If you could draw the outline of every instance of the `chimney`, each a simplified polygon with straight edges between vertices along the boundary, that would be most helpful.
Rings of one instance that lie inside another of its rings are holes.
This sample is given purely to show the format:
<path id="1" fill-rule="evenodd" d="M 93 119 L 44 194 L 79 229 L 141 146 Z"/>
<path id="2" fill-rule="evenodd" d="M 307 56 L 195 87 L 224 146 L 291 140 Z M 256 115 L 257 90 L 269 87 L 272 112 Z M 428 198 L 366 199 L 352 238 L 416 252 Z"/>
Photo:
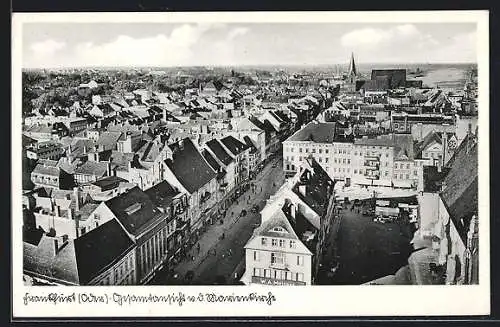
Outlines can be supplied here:
<path id="1" fill-rule="evenodd" d="M 77 213 L 80 209 L 80 204 L 81 206 L 80 199 L 79 189 L 78 187 L 74 187 L 73 190 L 75 202 L 75 210 Z"/>
<path id="2" fill-rule="evenodd" d="M 57 238 L 54 238 L 53 241 L 53 253 L 55 257 L 58 254 L 59 250 L 59 242 Z"/>
<path id="3" fill-rule="evenodd" d="M 443 132 L 442 143 L 443 152 L 442 157 L 442 165 L 444 166 L 446 164 L 448 156 L 448 136 L 446 131 Z"/>

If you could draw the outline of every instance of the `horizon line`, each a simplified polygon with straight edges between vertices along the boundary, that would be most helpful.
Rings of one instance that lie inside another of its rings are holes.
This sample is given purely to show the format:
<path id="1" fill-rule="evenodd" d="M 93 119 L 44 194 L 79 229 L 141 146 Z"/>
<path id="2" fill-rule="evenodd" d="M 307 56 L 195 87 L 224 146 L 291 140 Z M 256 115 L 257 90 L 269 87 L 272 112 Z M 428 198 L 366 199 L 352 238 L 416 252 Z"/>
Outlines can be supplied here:
<path id="1" fill-rule="evenodd" d="M 21 67 L 22 70 L 53 70 L 76 69 L 141 69 L 164 68 L 226 68 L 249 67 L 267 66 L 282 67 L 307 67 L 330 66 L 348 66 L 348 63 L 331 63 L 309 64 L 305 63 L 299 64 L 281 64 L 265 63 L 259 64 L 242 64 L 224 65 L 220 64 L 212 65 L 197 65 L 195 64 L 191 65 L 155 66 L 139 65 L 117 66 L 76 66 L 54 67 Z M 477 62 L 396 62 L 392 63 L 382 62 L 367 62 L 365 63 L 357 63 L 358 66 L 377 65 L 477 65 Z"/>

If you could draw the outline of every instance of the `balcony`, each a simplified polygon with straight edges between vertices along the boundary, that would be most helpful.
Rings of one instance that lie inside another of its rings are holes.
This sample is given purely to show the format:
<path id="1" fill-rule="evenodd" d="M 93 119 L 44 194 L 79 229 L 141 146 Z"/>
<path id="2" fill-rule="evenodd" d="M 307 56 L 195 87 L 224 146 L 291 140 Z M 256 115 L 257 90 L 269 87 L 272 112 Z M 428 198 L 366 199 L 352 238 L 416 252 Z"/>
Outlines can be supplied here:
<path id="1" fill-rule="evenodd" d="M 270 268 L 284 270 L 289 270 L 288 267 L 290 266 L 285 262 L 271 262 L 270 264 Z"/>

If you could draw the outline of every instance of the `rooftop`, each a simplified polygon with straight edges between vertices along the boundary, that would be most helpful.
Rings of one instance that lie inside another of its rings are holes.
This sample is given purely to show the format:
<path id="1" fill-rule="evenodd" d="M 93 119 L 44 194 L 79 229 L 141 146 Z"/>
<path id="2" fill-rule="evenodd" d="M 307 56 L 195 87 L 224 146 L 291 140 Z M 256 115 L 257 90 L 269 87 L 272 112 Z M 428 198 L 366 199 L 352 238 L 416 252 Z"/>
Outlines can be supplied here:
<path id="1" fill-rule="evenodd" d="M 335 142 L 335 123 L 322 123 L 310 122 L 305 126 L 287 139 L 287 141 L 310 141 L 318 143 L 330 143 Z"/>
<path id="2" fill-rule="evenodd" d="M 206 161 L 189 138 L 185 138 L 183 141 L 169 145 L 173 153 L 173 160 L 167 159 L 166 162 L 168 166 L 188 192 L 192 193 L 196 191 L 216 177 L 216 173 L 215 172 Z"/>
<path id="3" fill-rule="evenodd" d="M 136 186 L 128 191 L 117 196 L 105 202 L 107 206 L 113 213 L 129 233 L 135 235 L 139 234 L 148 223 L 152 221 L 159 213 L 155 208 L 151 200 L 148 195 Z"/>
<path id="4" fill-rule="evenodd" d="M 207 146 L 218 159 L 226 166 L 233 162 L 234 160 L 227 152 L 217 139 L 212 139 L 206 143 Z"/>

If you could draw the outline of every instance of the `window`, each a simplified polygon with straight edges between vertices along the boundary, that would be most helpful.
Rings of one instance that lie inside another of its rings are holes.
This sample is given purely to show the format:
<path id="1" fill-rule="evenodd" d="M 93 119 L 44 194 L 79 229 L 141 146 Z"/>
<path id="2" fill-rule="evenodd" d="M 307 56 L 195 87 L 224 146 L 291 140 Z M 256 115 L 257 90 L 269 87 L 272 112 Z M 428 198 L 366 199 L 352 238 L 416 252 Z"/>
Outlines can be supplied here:
<path id="1" fill-rule="evenodd" d="M 261 245 L 266 246 L 267 244 L 267 239 L 264 237 L 262 237 L 261 240 Z"/>
<path id="2" fill-rule="evenodd" d="M 294 156 L 289 157 L 291 158 L 291 161 L 294 161 Z"/>
<path id="3" fill-rule="evenodd" d="M 270 278 L 271 276 L 271 270 L 269 269 L 264 269 L 264 277 Z"/>
<path id="4" fill-rule="evenodd" d="M 334 158 L 334 163 L 337 163 L 337 158 Z"/>
<path id="5" fill-rule="evenodd" d="M 356 150 L 354 154 L 356 157 L 358 154 Z"/>
<path id="6" fill-rule="evenodd" d="M 347 159 L 347 164 L 350 164 L 350 159 Z"/>
<path id="7" fill-rule="evenodd" d="M 277 246 L 277 239 L 272 239 L 272 246 Z"/>
<path id="8" fill-rule="evenodd" d="M 285 245 L 285 240 L 280 239 L 279 242 L 279 247 L 283 247 L 284 249 Z"/>
<path id="9" fill-rule="evenodd" d="M 299 153 L 302 153 L 302 148 L 299 148 Z"/>
<path id="10" fill-rule="evenodd" d="M 308 153 L 309 151 L 308 147 L 307 149 L 306 147 L 305 152 Z"/>
<path id="11" fill-rule="evenodd" d="M 329 150 L 327 149 L 325 149 L 325 153 L 328 154 L 329 152 Z"/>
<path id="12" fill-rule="evenodd" d="M 389 154 L 387 152 L 385 156 L 386 156 L 387 159 L 389 156 Z"/>
<path id="13" fill-rule="evenodd" d="M 344 157 L 342 160 L 343 165 L 344 164 L 346 163 L 346 159 Z"/>
<path id="14" fill-rule="evenodd" d="M 321 157 L 317 158 L 320 159 L 317 161 L 322 162 L 322 158 Z"/>
<path id="15" fill-rule="evenodd" d="M 322 149 L 321 148 L 318 150 L 320 155 L 322 153 Z"/>
<path id="16" fill-rule="evenodd" d="M 407 167 L 407 169 L 410 169 L 410 164 L 408 162 Z"/>
<path id="17" fill-rule="evenodd" d="M 396 179 L 397 179 L 397 174 L 394 174 L 393 178 Z"/>
<path id="18" fill-rule="evenodd" d="M 326 156 L 325 158 L 325 162 L 328 163 L 329 160 Z"/>
<path id="19" fill-rule="evenodd" d="M 289 161 L 289 156 L 286 156 L 286 161 Z"/>
<path id="20" fill-rule="evenodd" d="M 406 174 L 406 179 L 409 179 L 409 174 Z"/>
<path id="21" fill-rule="evenodd" d="M 414 170 L 414 175 L 417 176 L 418 174 L 417 175 L 417 170 Z"/>
<path id="22" fill-rule="evenodd" d="M 275 252 L 271 253 L 271 264 L 284 264 L 284 254 L 282 253 L 273 253 Z"/>
<path id="23" fill-rule="evenodd" d="M 261 276 L 261 268 L 253 268 L 253 275 L 259 277 Z"/>
<path id="24" fill-rule="evenodd" d="M 289 244 L 290 244 L 290 248 L 295 248 L 296 246 L 296 241 L 291 240 Z"/>
<path id="25" fill-rule="evenodd" d="M 290 152 L 294 152 L 294 148 L 292 146 L 290 149 Z"/>
<path id="26" fill-rule="evenodd" d="M 304 260 L 303 256 L 297 256 L 297 265 L 299 266 L 303 266 L 304 264 Z"/>
<path id="27" fill-rule="evenodd" d="M 388 171 L 385 171 L 384 174 L 386 176 L 388 176 Z"/>
<path id="28" fill-rule="evenodd" d="M 403 174 L 400 174 L 399 177 L 399 179 L 403 179 Z"/>
<path id="29" fill-rule="evenodd" d="M 398 168 L 398 164 L 396 162 L 395 165 L 394 165 L 397 170 Z"/>
<path id="30" fill-rule="evenodd" d="M 354 169 L 354 174 L 357 174 L 357 169 Z"/>
<path id="31" fill-rule="evenodd" d="M 253 251 L 253 257 L 254 261 L 259 261 L 259 255 L 258 251 Z"/>
<path id="32" fill-rule="evenodd" d="M 303 273 L 296 273 L 295 276 L 295 280 L 298 281 L 302 281 L 304 280 L 304 276 Z"/>

